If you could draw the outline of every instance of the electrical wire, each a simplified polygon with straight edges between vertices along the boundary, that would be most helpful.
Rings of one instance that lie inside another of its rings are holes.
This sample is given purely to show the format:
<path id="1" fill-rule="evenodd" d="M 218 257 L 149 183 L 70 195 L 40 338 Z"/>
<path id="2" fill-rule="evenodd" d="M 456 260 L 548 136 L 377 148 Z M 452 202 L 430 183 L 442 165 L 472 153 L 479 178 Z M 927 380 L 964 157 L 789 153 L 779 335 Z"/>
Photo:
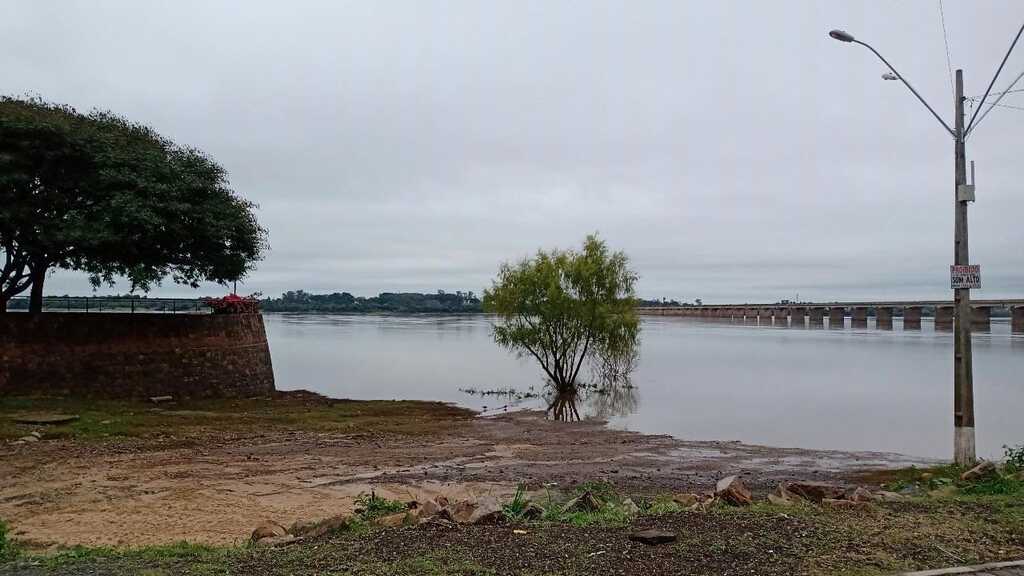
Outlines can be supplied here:
<path id="1" fill-rule="evenodd" d="M 1014 90 L 1007 90 L 999 92 L 994 92 L 989 95 L 994 96 L 1011 93 L 1015 93 L 1024 92 L 1024 89 L 1016 89 Z M 973 97 L 966 98 L 966 100 L 971 101 L 977 101 L 981 100 L 982 96 L 975 96 Z"/>
<path id="2" fill-rule="evenodd" d="M 1020 38 L 1022 33 L 1024 33 L 1024 23 L 1022 25 L 1010 46 L 985 92 L 978 109 L 976 109 L 970 121 L 967 125 L 962 136 L 965 137 L 971 130 L 975 124 L 975 120 L 990 92 L 994 84 L 998 78 L 1005 64 Z"/>
<path id="3" fill-rule="evenodd" d="M 992 103 L 989 106 L 977 121 L 976 123 L 972 123 L 971 127 L 966 131 L 965 138 L 971 135 L 984 118 L 990 113 L 993 108 L 997 106 L 1002 99 L 1009 93 L 1016 92 L 1012 89 L 1024 76 L 1024 71 L 1022 71 L 1006 89 L 1000 93 L 998 98 Z M 976 116 L 981 109 L 984 103 L 984 97 L 979 104 L 972 117 Z"/>
<path id="4" fill-rule="evenodd" d="M 991 106 L 997 106 L 1002 108 L 1006 108 L 1024 111 L 1024 106 L 1018 106 L 1003 104 L 991 104 Z"/>
<path id="5" fill-rule="evenodd" d="M 946 52 L 947 67 L 949 75 L 951 90 L 955 98 L 955 86 L 953 72 L 951 64 L 951 58 L 948 34 L 945 22 L 942 0 L 938 0 L 938 4 Z"/>

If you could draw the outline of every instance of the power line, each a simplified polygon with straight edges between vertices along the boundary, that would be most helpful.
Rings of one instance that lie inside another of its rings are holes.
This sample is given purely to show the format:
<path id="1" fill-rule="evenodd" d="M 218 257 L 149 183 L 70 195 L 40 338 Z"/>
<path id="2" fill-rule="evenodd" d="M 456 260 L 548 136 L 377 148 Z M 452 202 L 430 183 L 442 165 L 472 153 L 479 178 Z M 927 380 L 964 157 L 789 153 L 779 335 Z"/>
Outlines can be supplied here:
<path id="1" fill-rule="evenodd" d="M 994 92 L 989 95 L 995 96 L 1012 93 L 1024 92 L 1024 89 L 1017 89 L 1013 90 L 1007 90 L 999 92 Z M 976 101 L 981 100 L 982 96 L 973 96 L 975 97 L 970 97 L 965 100 L 972 101 Z"/>
<path id="2" fill-rule="evenodd" d="M 938 0 L 938 5 L 939 9 L 944 41 L 945 43 L 947 66 L 952 91 L 955 95 L 955 88 L 953 76 L 953 71 L 951 65 L 951 59 L 948 34 L 945 22 L 942 0 Z"/>
<path id="3" fill-rule="evenodd" d="M 991 81 L 984 95 L 981 100 L 981 104 L 975 111 L 962 136 L 964 136 L 971 131 L 978 113 L 981 109 L 981 105 L 983 105 L 993 86 L 1000 74 L 1005 64 L 1017 43 L 1022 33 L 1024 33 L 1024 23 L 1022 25 L 1010 46 Z"/>
<path id="4" fill-rule="evenodd" d="M 1024 111 L 1024 107 L 1004 104 L 992 103 L 994 104 L 990 104 L 990 106 L 997 106 L 1002 108 L 1006 108 Z"/>
<path id="5" fill-rule="evenodd" d="M 974 130 L 991 111 L 995 107 L 999 104 L 1006 94 L 1014 92 L 1016 91 L 1011 89 L 1024 77 L 1024 71 L 1022 71 L 1007 88 L 1007 89 L 1001 92 L 994 102 L 989 105 L 989 106 L 977 121 L 966 133 L 965 137 L 973 133 Z M 975 117 L 984 105 L 984 99 L 983 97 L 977 109 L 976 108 L 971 118 Z"/>

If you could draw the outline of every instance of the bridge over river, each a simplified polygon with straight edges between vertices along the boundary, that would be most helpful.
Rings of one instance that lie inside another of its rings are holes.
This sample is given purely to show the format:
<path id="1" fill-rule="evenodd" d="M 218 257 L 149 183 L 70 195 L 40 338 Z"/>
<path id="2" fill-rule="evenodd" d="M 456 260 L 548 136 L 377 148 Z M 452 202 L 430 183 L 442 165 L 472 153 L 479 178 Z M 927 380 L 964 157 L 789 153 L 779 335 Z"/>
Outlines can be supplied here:
<path id="1" fill-rule="evenodd" d="M 922 300 L 917 301 L 879 301 L 814 303 L 732 304 L 685 306 L 640 307 L 637 312 L 644 315 L 656 315 L 730 319 L 769 325 L 798 327 L 815 326 L 825 326 L 827 320 L 829 328 L 844 328 L 848 315 L 851 327 L 867 327 L 869 312 L 873 311 L 877 329 L 892 329 L 894 316 L 902 315 L 904 329 L 920 329 L 924 309 L 928 308 L 934 310 L 935 329 L 952 329 L 956 311 L 952 300 Z M 972 300 L 972 326 L 978 330 L 990 330 L 992 309 L 1006 310 L 1010 313 L 1012 332 L 1024 333 L 1024 299 L 1002 299 L 998 300 Z"/>

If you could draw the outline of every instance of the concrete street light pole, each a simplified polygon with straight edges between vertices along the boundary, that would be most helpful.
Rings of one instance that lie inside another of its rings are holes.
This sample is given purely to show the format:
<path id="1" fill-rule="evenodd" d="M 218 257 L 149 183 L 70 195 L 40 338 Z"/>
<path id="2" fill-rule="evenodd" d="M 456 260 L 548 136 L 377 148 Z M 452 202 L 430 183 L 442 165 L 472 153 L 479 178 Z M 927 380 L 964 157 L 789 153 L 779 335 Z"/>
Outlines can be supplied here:
<path id="1" fill-rule="evenodd" d="M 976 460 L 972 363 L 972 314 L 969 288 L 954 289 L 954 297 L 956 306 L 954 340 L 954 459 L 957 465 L 966 466 L 974 464 Z M 834 39 L 842 42 L 859 44 L 871 50 L 932 114 L 953 138 L 955 145 L 955 175 L 954 198 L 955 204 L 954 265 L 969 265 L 967 211 L 968 196 L 961 194 L 961 187 L 967 184 L 966 171 L 963 78 L 962 70 L 956 70 L 955 103 L 955 129 L 950 127 L 941 117 L 886 59 L 871 46 L 854 38 L 851 34 L 840 30 L 833 30 L 828 33 Z"/>
<path id="2" fill-rule="evenodd" d="M 970 303 L 970 289 L 957 287 L 954 291 L 956 312 L 954 320 L 955 325 L 954 348 L 954 460 L 956 464 L 964 466 L 973 464 L 976 459 L 972 353 L 972 311 Z M 959 192 L 967 185 L 966 169 L 963 78 L 963 70 L 957 69 L 955 87 L 955 181 L 954 194 L 955 204 L 954 265 L 969 265 L 967 204 L 969 198 Z"/>

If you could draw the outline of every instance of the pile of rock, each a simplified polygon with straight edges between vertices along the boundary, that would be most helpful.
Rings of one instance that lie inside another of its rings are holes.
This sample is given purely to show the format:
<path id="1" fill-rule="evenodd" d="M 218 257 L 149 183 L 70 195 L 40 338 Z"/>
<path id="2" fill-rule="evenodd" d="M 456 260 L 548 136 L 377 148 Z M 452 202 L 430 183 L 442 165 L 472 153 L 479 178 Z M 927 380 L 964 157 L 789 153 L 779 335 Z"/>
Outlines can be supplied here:
<path id="1" fill-rule="evenodd" d="M 485 496 L 475 500 L 462 500 L 452 503 L 444 496 L 439 496 L 434 499 L 423 502 L 411 501 L 406 504 L 406 510 L 374 518 L 370 521 L 378 526 L 391 527 L 411 526 L 426 522 L 432 522 L 444 524 L 498 524 L 505 518 L 500 500 L 492 496 Z M 317 522 L 297 521 L 288 528 L 269 520 L 263 523 L 252 532 L 251 541 L 257 544 L 267 546 L 278 546 L 290 544 L 305 539 L 315 538 L 332 531 L 346 528 L 357 521 L 357 516 L 339 515 Z M 543 511 L 539 506 L 530 504 L 523 516 L 532 519 L 539 518 Z"/>

